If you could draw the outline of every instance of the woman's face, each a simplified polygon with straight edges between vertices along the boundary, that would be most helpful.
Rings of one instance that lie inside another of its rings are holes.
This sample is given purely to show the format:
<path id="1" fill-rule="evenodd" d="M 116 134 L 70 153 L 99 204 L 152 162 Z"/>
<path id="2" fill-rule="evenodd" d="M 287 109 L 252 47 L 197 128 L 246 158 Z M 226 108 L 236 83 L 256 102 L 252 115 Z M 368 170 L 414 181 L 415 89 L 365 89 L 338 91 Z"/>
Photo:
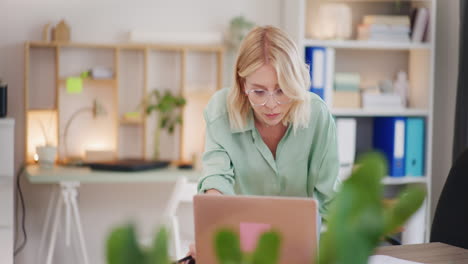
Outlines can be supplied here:
<path id="1" fill-rule="evenodd" d="M 264 65 L 248 76 L 246 77 L 244 87 L 246 96 L 249 96 L 249 101 L 254 111 L 254 114 L 257 122 L 259 122 L 263 125 L 271 126 L 275 126 L 281 123 L 283 119 L 288 112 L 291 106 L 290 99 L 283 94 L 278 84 L 277 75 L 275 68 L 269 64 L 264 64 Z M 259 100 L 263 98 L 266 100 Z"/>

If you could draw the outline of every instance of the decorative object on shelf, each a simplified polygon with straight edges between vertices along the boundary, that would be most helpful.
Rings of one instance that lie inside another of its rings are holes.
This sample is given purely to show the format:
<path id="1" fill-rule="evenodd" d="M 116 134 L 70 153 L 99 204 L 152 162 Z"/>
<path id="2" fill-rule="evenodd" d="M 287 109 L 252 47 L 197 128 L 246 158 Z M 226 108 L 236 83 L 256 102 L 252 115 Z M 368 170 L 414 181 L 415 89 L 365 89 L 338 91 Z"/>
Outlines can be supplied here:
<path id="1" fill-rule="evenodd" d="M 103 105 L 96 99 L 93 102 L 93 103 L 92 107 L 83 107 L 75 111 L 68 120 L 66 124 L 65 125 L 63 136 L 63 143 L 64 157 L 67 162 L 73 162 L 74 158 L 67 156 L 69 155 L 67 145 L 67 137 L 70 125 L 76 117 L 83 113 L 90 112 L 91 112 L 94 119 L 100 116 L 104 116 L 107 115 L 107 112 Z M 81 161 L 80 157 L 77 161 Z"/>
<path id="2" fill-rule="evenodd" d="M 8 86 L 6 83 L 5 84 L 1 78 L 0 79 L 0 118 L 6 117 L 7 113 L 7 100 L 8 102 L 7 93 Z"/>
<path id="3" fill-rule="evenodd" d="M 52 168 L 55 163 L 57 151 L 57 147 L 53 145 L 53 140 L 51 137 L 51 132 L 50 130 L 53 117 L 51 113 L 49 119 L 46 125 L 44 123 L 42 119 L 38 119 L 42 134 L 44 138 L 44 145 L 40 145 L 36 146 L 36 154 L 34 158 L 36 162 L 38 162 L 41 167 L 46 168 Z"/>
<path id="4" fill-rule="evenodd" d="M 352 176 L 344 182 L 340 191 L 330 207 L 327 229 L 322 235 L 319 245 L 318 264 L 340 263 L 344 264 L 367 263 L 368 257 L 373 253 L 379 242 L 385 236 L 391 234 L 397 230 L 420 208 L 424 201 L 426 194 L 425 188 L 418 186 L 411 186 L 405 189 L 391 205 L 382 204 L 383 194 L 383 186 L 381 181 L 386 171 L 385 157 L 377 153 L 367 153 L 360 158 L 353 170 Z"/>
<path id="5" fill-rule="evenodd" d="M 45 42 L 49 42 L 51 40 L 50 31 L 51 31 L 50 27 L 50 23 L 48 23 L 44 25 L 42 32 L 42 41 Z"/>
<path id="6" fill-rule="evenodd" d="M 404 71 L 400 70 L 397 74 L 396 79 L 393 83 L 393 88 L 394 92 L 400 96 L 403 107 L 407 107 L 408 90 L 409 82 L 407 77 L 407 73 Z"/>
<path id="7" fill-rule="evenodd" d="M 98 66 L 91 68 L 88 73 L 88 75 L 84 75 L 81 77 L 86 76 L 85 78 L 89 77 L 93 79 L 99 80 L 106 79 L 112 79 L 114 75 L 114 73 L 112 69 L 108 67 Z"/>
<path id="8" fill-rule="evenodd" d="M 241 42 L 245 36 L 255 25 L 255 23 L 246 19 L 244 16 L 238 16 L 231 19 L 229 29 L 226 38 L 226 40 L 230 48 L 237 50 L 239 47 Z"/>
<path id="9" fill-rule="evenodd" d="M 328 3 L 320 5 L 318 12 L 318 16 L 314 31 L 316 39 L 338 39 L 342 40 L 351 38 L 352 32 L 352 13 L 351 9 L 347 4 L 341 3 Z"/>
<path id="10" fill-rule="evenodd" d="M 61 20 L 56 26 L 53 30 L 53 41 L 58 42 L 69 42 L 70 40 L 70 28 L 65 21 L 66 20 Z"/>
<path id="11" fill-rule="evenodd" d="M 388 15 L 367 15 L 363 17 L 363 23 L 358 26 L 357 30 L 358 40 L 375 41 L 405 42 L 410 42 L 410 20 L 408 16 Z"/>
<path id="12" fill-rule="evenodd" d="M 160 137 L 161 129 L 167 129 L 168 133 L 171 134 L 173 133 L 176 125 L 182 123 L 182 114 L 177 110 L 183 107 L 186 103 L 185 98 L 181 96 L 177 96 L 173 95 L 170 91 L 165 91 L 163 95 L 159 90 L 153 90 L 148 96 L 143 103 L 145 107 L 145 111 L 148 116 L 153 112 L 157 112 L 156 119 L 156 123 L 154 135 L 154 149 L 153 158 L 156 160 L 160 158 Z"/>
<path id="13" fill-rule="evenodd" d="M 168 247 L 168 231 L 164 228 L 160 228 L 155 237 L 150 247 L 148 248 L 144 248 L 139 244 L 134 226 L 132 225 L 125 225 L 127 226 L 118 227 L 113 229 L 107 239 L 106 246 L 106 256 L 107 264 L 134 264 L 138 263 L 165 264 L 171 264 Z"/>
<path id="14" fill-rule="evenodd" d="M 37 161 L 41 168 L 51 168 L 54 166 L 56 158 L 57 150 L 56 146 L 46 145 L 42 146 L 38 146 L 36 147 Z"/>

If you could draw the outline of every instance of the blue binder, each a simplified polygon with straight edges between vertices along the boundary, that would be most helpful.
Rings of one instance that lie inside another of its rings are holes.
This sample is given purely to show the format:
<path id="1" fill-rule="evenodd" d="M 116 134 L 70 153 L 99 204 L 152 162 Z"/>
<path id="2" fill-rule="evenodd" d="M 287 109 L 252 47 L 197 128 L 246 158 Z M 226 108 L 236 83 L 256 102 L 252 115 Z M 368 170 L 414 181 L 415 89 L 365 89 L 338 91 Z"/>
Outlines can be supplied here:
<path id="1" fill-rule="evenodd" d="M 406 117 L 378 117 L 374 119 L 373 144 L 374 148 L 382 152 L 386 156 L 388 163 L 388 174 L 392 177 L 401 177 L 405 176 L 405 135 Z"/>
<path id="2" fill-rule="evenodd" d="M 326 47 L 321 47 L 312 46 L 305 48 L 305 60 L 309 67 L 309 73 L 311 78 L 311 82 L 310 91 L 315 93 L 321 97 L 324 101 L 324 93 L 326 82 Z"/>
<path id="3" fill-rule="evenodd" d="M 424 145 L 425 139 L 424 118 L 407 118 L 406 125 L 406 140 L 405 157 L 406 155 L 405 163 L 406 175 L 417 176 L 424 176 Z"/>

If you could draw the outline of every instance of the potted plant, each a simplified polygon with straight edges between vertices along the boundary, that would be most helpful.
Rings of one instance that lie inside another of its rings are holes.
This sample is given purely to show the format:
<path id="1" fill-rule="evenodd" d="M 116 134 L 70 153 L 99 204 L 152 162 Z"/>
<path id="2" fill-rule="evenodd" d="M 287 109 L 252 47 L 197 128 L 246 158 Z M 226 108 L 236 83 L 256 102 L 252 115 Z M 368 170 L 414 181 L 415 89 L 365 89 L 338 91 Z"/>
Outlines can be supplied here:
<path id="1" fill-rule="evenodd" d="M 156 125 L 154 133 L 154 149 L 153 158 L 157 161 L 160 157 L 160 140 L 161 130 L 165 129 L 169 134 L 173 134 L 174 131 L 177 124 L 182 124 L 182 116 L 181 112 L 176 110 L 181 109 L 186 103 L 185 98 L 181 96 L 177 96 L 173 95 L 170 91 L 166 91 L 163 93 L 157 90 L 153 90 L 148 96 L 144 103 L 146 115 L 150 115 L 153 111 L 157 113 L 156 118 Z"/>

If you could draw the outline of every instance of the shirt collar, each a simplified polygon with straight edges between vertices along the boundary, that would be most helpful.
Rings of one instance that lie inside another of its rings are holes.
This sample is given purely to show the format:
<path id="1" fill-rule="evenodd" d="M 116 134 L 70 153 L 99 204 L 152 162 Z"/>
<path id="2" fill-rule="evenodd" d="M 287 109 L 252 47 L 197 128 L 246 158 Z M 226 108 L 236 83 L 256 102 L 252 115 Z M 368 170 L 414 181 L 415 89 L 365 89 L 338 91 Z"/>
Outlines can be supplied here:
<path id="1" fill-rule="evenodd" d="M 240 133 L 252 130 L 254 129 L 254 118 L 252 109 L 250 109 L 247 115 L 247 125 L 244 127 L 240 129 L 231 127 L 231 132 L 234 133 Z"/>

